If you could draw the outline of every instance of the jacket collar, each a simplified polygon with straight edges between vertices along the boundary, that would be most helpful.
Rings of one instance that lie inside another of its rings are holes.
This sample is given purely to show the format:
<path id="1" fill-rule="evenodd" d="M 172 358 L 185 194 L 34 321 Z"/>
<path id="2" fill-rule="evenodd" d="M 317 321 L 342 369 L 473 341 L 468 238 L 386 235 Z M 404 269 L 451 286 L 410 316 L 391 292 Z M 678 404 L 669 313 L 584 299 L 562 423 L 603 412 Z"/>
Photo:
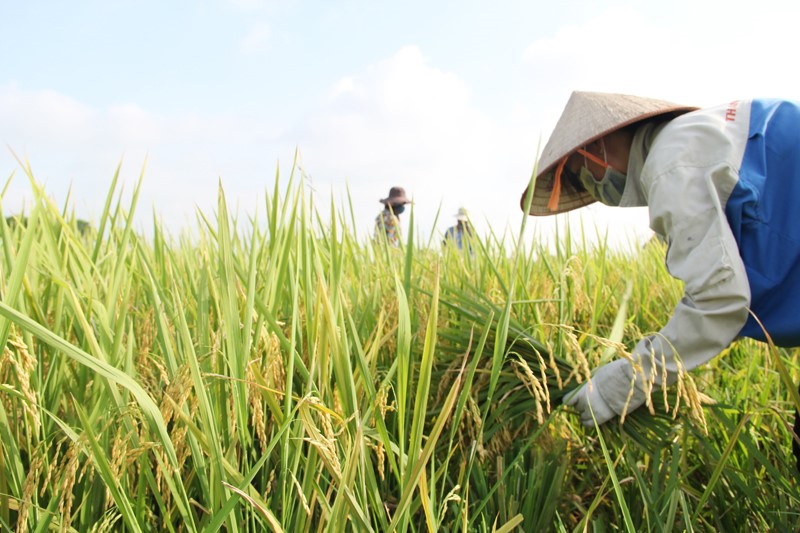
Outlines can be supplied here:
<path id="1" fill-rule="evenodd" d="M 647 205 L 647 198 L 641 180 L 642 174 L 647 156 L 656 137 L 669 121 L 661 122 L 647 122 L 636 130 L 632 142 L 629 158 L 626 185 L 620 201 L 619 207 L 641 207 Z"/>

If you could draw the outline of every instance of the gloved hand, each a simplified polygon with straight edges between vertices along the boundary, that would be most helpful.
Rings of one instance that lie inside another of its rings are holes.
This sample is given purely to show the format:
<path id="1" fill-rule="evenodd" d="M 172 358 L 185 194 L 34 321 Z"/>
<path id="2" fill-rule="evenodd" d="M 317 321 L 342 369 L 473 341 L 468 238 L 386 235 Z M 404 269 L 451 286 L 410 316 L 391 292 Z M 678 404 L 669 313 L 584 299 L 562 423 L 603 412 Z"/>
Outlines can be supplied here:
<path id="1" fill-rule="evenodd" d="M 619 359 L 600 367 L 595 373 L 591 380 L 565 396 L 564 403 L 578 410 L 580 414 L 580 422 L 587 427 L 595 427 L 595 421 L 599 426 L 608 421 L 618 414 L 613 411 L 600 393 L 600 387 L 608 382 L 607 378 L 622 371 L 622 365 L 627 364 L 625 360 Z M 592 413 L 595 415 L 593 420 Z"/>
<path id="2" fill-rule="evenodd" d="M 586 427 L 595 427 L 595 420 L 598 425 L 605 423 L 616 415 L 609 407 L 600 394 L 597 385 L 590 382 L 584 384 L 565 397 L 565 404 L 575 408 L 579 411 L 581 423 Z M 594 420 L 592 417 L 592 411 L 594 414 Z"/>

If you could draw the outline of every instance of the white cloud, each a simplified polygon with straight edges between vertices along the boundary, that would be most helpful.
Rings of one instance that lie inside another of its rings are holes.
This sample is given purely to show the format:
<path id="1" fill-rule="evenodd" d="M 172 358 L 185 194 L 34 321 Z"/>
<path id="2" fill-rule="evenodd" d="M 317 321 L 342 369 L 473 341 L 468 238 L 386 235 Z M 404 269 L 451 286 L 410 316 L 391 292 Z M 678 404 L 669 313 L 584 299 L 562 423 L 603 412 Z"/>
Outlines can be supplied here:
<path id="1" fill-rule="evenodd" d="M 91 125 L 96 117 L 90 107 L 54 91 L 47 90 L 30 93 L 21 90 L 14 84 L 0 86 L 0 123 L 4 124 L 4 136 L 9 135 L 11 125 L 15 126 L 15 139 L 30 140 L 36 139 L 45 142 L 76 144 L 82 142 L 90 135 Z M 6 137 L 5 142 L 13 141 Z"/>
<path id="2" fill-rule="evenodd" d="M 185 114 L 175 115 L 156 114 L 129 102 L 99 110 L 54 92 L 26 92 L 14 87 L 0 87 L 0 123 L 5 124 L 9 144 L 30 157 L 37 178 L 47 182 L 48 190 L 63 201 L 70 183 L 84 217 L 98 216 L 114 169 L 124 156 L 122 179 L 129 194 L 147 160 L 138 218 L 147 226 L 153 209 L 174 233 L 193 221 L 196 207 L 210 214 L 216 210 L 217 183 L 221 179 L 230 203 L 252 214 L 272 182 L 278 162 L 283 177 L 290 172 L 294 146 L 301 150 L 303 168 L 311 175 L 316 197 L 315 204 L 326 218 L 330 193 L 342 206 L 349 183 L 358 233 L 362 237 L 371 234 L 373 221 L 390 186 L 403 185 L 414 199 L 415 217 L 423 239 L 437 235 L 450 225 L 459 206 L 468 207 L 480 232 L 501 235 L 508 229 L 516 234 L 523 215 L 517 204 L 534 162 L 537 138 L 527 119 L 503 127 L 476 108 L 467 85 L 456 75 L 430 65 L 418 47 L 404 47 L 390 57 L 343 78 L 331 86 L 325 99 L 301 122 L 288 131 L 258 116 Z M 551 234 L 557 219 L 529 219 L 529 227 L 541 234 Z M 25 180 L 17 179 L 9 198 L 27 197 Z M 16 166 L 6 154 L 0 154 L 0 169 Z"/>
<path id="3" fill-rule="evenodd" d="M 252 55 L 257 54 L 266 50 L 271 34 L 270 28 L 268 24 L 262 22 L 258 22 L 253 25 L 243 37 L 239 41 L 238 49 L 241 54 L 248 55 Z"/>
<path id="4" fill-rule="evenodd" d="M 276 0 L 224 0 L 229 4 L 238 9 L 245 11 L 257 11 L 265 9 L 276 4 Z"/>
<path id="5" fill-rule="evenodd" d="M 790 24 L 800 16 L 800 7 L 783 3 L 771 9 L 769 0 L 757 9 L 740 10 L 730 3 L 685 1 L 669 9 L 687 14 L 678 25 L 661 19 L 657 11 L 643 6 L 612 7 L 582 24 L 564 26 L 556 30 L 554 35 L 535 40 L 525 51 L 523 60 L 544 89 L 551 93 L 557 91 L 564 103 L 572 90 L 588 90 L 629 93 L 703 106 L 722 103 L 734 98 L 765 96 L 796 98 L 800 95 L 800 71 L 786 67 L 785 56 L 777 51 L 796 49 L 800 43 Z"/>
<path id="6" fill-rule="evenodd" d="M 0 150 L 0 171 L 10 173 L 14 168 L 16 175 L 3 201 L 5 212 L 18 212 L 32 200 L 31 190 L 11 152 L 30 162 L 35 178 L 60 205 L 65 201 L 70 187 L 75 210 L 85 219 L 99 216 L 111 179 L 118 164 L 122 161 L 121 184 L 128 195 L 132 191 L 146 162 L 138 220 L 148 227 L 153 210 L 175 233 L 194 220 L 197 205 L 211 215 L 216 205 L 218 179 L 222 181 L 232 204 L 240 203 L 242 209 L 252 212 L 274 176 L 275 161 L 280 157 L 279 129 L 260 117 L 227 115 L 161 115 L 147 111 L 133 104 L 120 104 L 104 109 L 95 108 L 51 91 L 25 91 L 12 85 L 0 87 L 0 120 L 4 139 L 11 150 Z"/>
<path id="7" fill-rule="evenodd" d="M 378 202 L 394 184 L 403 186 L 414 199 L 415 219 L 425 241 L 431 236 L 435 245 L 441 232 L 454 223 L 453 217 L 459 206 L 468 207 L 478 231 L 486 236 L 491 230 L 498 238 L 509 232 L 516 237 L 523 218 L 519 200 L 534 164 L 539 133 L 533 129 L 529 110 L 518 108 L 512 114 L 514 121 L 505 125 L 483 114 L 474 104 L 468 87 L 457 75 L 430 65 L 418 48 L 410 46 L 358 73 L 343 77 L 332 87 L 329 98 L 309 117 L 300 143 L 306 169 L 312 176 L 320 193 L 334 192 L 341 202 L 345 200 L 343 187 L 337 185 L 344 177 L 348 180 L 359 233 L 362 237 L 371 233 L 373 220 L 382 207 Z M 643 210 L 626 210 L 615 215 L 615 224 L 606 212 L 597 219 L 601 223 L 600 234 L 610 230 L 610 241 L 623 243 L 649 233 L 646 224 L 642 227 Z M 552 238 L 557 224 L 563 224 L 567 217 L 528 218 L 529 237 Z M 599 238 L 592 219 L 598 208 L 568 217 L 575 225 L 583 218 L 587 225 L 586 240 L 591 243 Z M 403 224 L 408 224 L 408 215 L 402 215 Z M 633 220 L 633 227 L 625 227 Z"/>
<path id="8" fill-rule="evenodd" d="M 320 211 L 327 210 L 329 192 L 342 204 L 345 200 L 345 182 L 349 184 L 359 236 L 371 234 L 372 222 L 380 207 L 379 201 L 392 185 L 403 185 L 415 200 L 415 216 L 425 237 L 452 224 L 458 206 L 468 207 L 481 232 L 516 232 L 523 217 L 518 203 L 534 162 L 539 135 L 549 135 L 542 116 L 550 112 L 553 124 L 561 110 L 545 104 L 558 99 L 538 96 L 509 110 L 513 121 L 504 124 L 478 110 L 466 82 L 454 73 L 431 65 L 418 47 L 406 46 L 392 56 L 339 79 L 328 90 L 324 99 L 290 130 L 272 123 L 263 116 L 189 114 L 161 115 L 127 102 L 101 110 L 53 92 L 23 91 L 13 86 L 0 87 L 0 118 L 12 147 L 30 156 L 35 169 L 53 185 L 72 179 L 74 194 L 88 211 L 99 215 L 109 179 L 124 154 L 123 181 L 130 192 L 146 157 L 147 163 L 139 218 L 148 219 L 152 208 L 176 231 L 193 219 L 196 205 L 210 214 L 215 210 L 217 181 L 221 178 L 230 202 L 250 213 L 271 184 L 278 161 L 282 175 L 289 174 L 294 146 L 300 149 L 305 169 L 312 178 Z M 544 75 L 542 85 L 562 90 L 582 79 L 601 79 L 614 66 L 599 53 L 591 59 L 583 56 L 597 50 L 588 26 L 559 30 L 552 38 L 534 43 L 525 54 L 529 67 Z M 647 25 L 636 13 L 615 12 L 593 22 L 603 24 L 621 20 L 630 25 Z M 528 218 L 529 228 L 548 235 L 562 217 Z M 0 153 L 0 169 L 15 165 L 8 155 Z M 63 199 L 66 184 L 53 193 Z M 555 72 L 561 73 L 557 83 L 548 83 Z M 625 220 L 629 214 L 616 213 L 616 220 Z M 439 219 L 434 230 L 434 218 L 440 207 Z M 614 224 L 605 214 L 605 227 Z M 576 66 L 586 69 L 573 76 Z"/>
<path id="9" fill-rule="evenodd" d="M 487 214 L 491 214 L 491 222 L 504 225 L 511 206 L 516 204 L 528 169 L 511 178 L 509 189 L 498 192 L 498 183 L 508 179 L 506 152 L 509 132 L 504 132 L 472 105 L 468 86 L 454 74 L 431 66 L 417 47 L 409 46 L 401 49 L 393 56 L 368 67 L 364 72 L 344 77 L 333 86 L 329 98 L 308 120 L 301 146 L 307 168 L 317 182 L 331 184 L 347 177 L 357 212 L 359 231 L 369 231 L 374 217 L 380 209 L 379 198 L 385 197 L 391 186 L 402 185 L 415 200 L 415 216 L 426 236 L 432 229 L 436 212 L 442 205 L 441 220 L 437 225 L 440 231 L 453 223 L 452 216 L 460 205 L 470 208 L 481 226 Z"/>

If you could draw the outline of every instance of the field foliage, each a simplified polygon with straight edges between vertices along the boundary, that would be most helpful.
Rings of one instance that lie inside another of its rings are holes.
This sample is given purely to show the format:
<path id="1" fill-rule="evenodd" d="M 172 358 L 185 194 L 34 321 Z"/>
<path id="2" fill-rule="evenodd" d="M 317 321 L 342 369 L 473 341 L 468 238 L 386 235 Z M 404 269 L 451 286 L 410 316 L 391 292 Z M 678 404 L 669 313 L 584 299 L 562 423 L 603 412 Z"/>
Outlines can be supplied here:
<path id="1" fill-rule="evenodd" d="M 585 244 L 582 234 L 562 228 L 555 248 L 527 244 L 526 229 L 474 239 L 473 254 L 440 248 L 440 236 L 416 234 L 412 211 L 403 217 L 403 246 L 357 239 L 349 204 L 329 206 L 334 215 L 323 219 L 300 176 L 276 177 L 257 219 L 230 213 L 221 187 L 216 212 L 197 214 L 197 225 L 176 236 L 163 231 L 157 218 L 148 234 L 136 230 L 138 190 L 122 195 L 114 176 L 102 216 L 80 227 L 66 200 L 59 208 L 29 174 L 33 199 L 21 219 L 0 218 L 0 346 L 0 531 L 616 531 L 797 531 L 800 496 L 791 445 L 797 353 L 743 340 L 669 390 L 654 390 L 652 405 L 596 430 L 586 430 L 559 401 L 600 363 L 626 354 L 643 334 L 659 331 L 682 291 L 663 266 L 664 247 L 657 241 L 630 251 Z"/>

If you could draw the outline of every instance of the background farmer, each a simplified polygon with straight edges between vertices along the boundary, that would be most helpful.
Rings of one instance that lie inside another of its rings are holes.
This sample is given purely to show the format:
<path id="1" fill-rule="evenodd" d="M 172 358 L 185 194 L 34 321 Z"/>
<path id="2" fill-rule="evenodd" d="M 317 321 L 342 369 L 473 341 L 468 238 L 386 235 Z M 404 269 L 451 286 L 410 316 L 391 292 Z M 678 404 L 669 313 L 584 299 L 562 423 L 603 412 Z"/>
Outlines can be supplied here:
<path id="1" fill-rule="evenodd" d="M 375 239 L 385 238 L 390 245 L 395 246 L 399 246 L 400 242 L 400 222 L 398 217 L 405 209 L 405 205 L 411 202 L 406 196 L 405 190 L 401 187 L 392 187 L 387 198 L 378 200 L 385 205 L 383 211 L 376 217 L 375 228 Z"/>
<path id="2" fill-rule="evenodd" d="M 685 283 L 685 293 L 661 331 L 641 340 L 632 351 L 632 360 L 618 359 L 598 369 L 590 381 L 567 401 L 579 410 L 584 425 L 601 424 L 642 404 L 651 385 L 674 382 L 681 364 L 688 371 L 714 358 L 739 335 L 765 340 L 767 334 L 779 346 L 800 346 L 800 109 L 797 103 L 779 100 L 743 100 L 702 110 L 653 99 L 614 94 L 573 92 L 540 158 L 539 171 L 531 200 L 530 215 L 548 215 L 568 211 L 597 201 L 621 207 L 648 205 L 651 229 L 668 242 L 666 264 L 671 274 Z"/>
<path id="3" fill-rule="evenodd" d="M 460 207 L 455 216 L 456 224 L 448 228 L 445 233 L 443 243 L 444 245 L 455 244 L 458 250 L 464 249 L 464 244 L 470 252 L 471 246 L 469 239 L 473 232 L 469 219 L 468 212 L 464 207 Z"/>

